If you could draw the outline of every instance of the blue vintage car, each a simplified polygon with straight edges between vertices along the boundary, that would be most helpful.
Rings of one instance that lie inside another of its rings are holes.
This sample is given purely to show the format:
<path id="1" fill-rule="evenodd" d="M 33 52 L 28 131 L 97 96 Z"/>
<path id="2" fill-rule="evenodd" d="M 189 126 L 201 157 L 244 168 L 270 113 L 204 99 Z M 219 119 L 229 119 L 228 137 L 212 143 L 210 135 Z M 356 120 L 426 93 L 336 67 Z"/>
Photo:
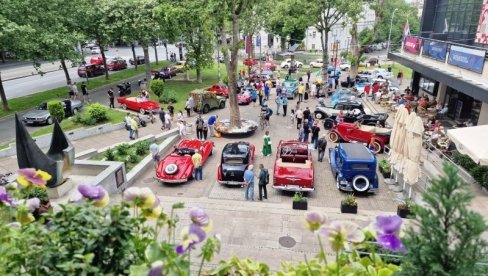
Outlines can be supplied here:
<path id="1" fill-rule="evenodd" d="M 283 84 L 284 86 L 283 91 L 287 93 L 286 94 L 287 98 L 293 98 L 297 95 L 298 91 L 298 81 L 296 80 L 286 80 Z"/>
<path id="2" fill-rule="evenodd" d="M 376 172 L 377 162 L 375 155 L 361 143 L 342 143 L 333 148 L 329 148 L 329 161 L 333 175 L 336 177 L 336 184 L 339 190 L 345 191 L 367 193 L 374 193 L 378 191 L 379 187 L 378 177 Z"/>
<path id="3" fill-rule="evenodd" d="M 340 89 L 333 93 L 333 94 L 331 97 L 331 101 L 328 106 L 328 107 L 332 107 L 336 105 L 337 102 L 344 100 L 350 100 L 350 99 L 353 94 L 349 89 L 342 87 Z"/>

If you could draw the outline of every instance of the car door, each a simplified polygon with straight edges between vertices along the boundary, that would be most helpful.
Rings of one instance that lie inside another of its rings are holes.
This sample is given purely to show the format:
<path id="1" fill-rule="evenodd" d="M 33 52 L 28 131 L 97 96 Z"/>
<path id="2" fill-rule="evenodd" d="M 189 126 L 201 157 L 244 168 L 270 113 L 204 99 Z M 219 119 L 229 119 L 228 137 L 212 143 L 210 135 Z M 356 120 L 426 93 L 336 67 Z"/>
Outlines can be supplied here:
<path id="1" fill-rule="evenodd" d="M 134 110 L 139 110 L 139 107 L 135 97 L 129 97 L 131 98 L 126 98 L 126 103 L 125 103 L 127 107 L 128 108 Z"/>

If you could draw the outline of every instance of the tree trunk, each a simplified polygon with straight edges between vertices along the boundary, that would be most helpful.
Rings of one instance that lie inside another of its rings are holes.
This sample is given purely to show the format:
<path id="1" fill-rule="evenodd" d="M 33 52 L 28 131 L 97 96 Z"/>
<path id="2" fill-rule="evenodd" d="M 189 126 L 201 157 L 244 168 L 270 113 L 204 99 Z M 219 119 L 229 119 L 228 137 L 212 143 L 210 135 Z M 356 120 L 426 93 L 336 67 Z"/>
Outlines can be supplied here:
<path id="1" fill-rule="evenodd" d="M 109 78 L 109 76 L 107 64 L 104 48 L 102 45 L 102 43 L 100 43 L 100 49 L 102 57 L 105 73 L 105 77 L 107 81 Z"/>
<path id="2" fill-rule="evenodd" d="M 66 78 L 67 83 L 71 83 L 70 75 L 69 74 L 68 70 L 66 66 L 65 60 L 62 58 L 61 57 L 60 61 L 62 68 Z"/>
<path id="3" fill-rule="evenodd" d="M 167 45 L 167 43 L 164 44 L 166 55 L 166 59 L 168 62 L 169 59 Z"/>
<path id="4" fill-rule="evenodd" d="M 197 66 L 196 69 L 196 78 L 198 83 L 202 83 L 202 71 L 200 66 Z"/>
<path id="5" fill-rule="evenodd" d="M 7 62 L 6 61 L 5 59 L 6 53 L 5 51 L 1 51 L 0 54 L 2 62 L 3 63 Z"/>
<path id="6" fill-rule="evenodd" d="M 1 71 L 0 73 L 0 96 L 2 104 L 3 109 L 4 111 L 8 111 L 10 110 L 8 104 L 8 103 L 5 92 L 3 85 L 3 82 L 1 78 Z"/>
<path id="7" fill-rule="evenodd" d="M 328 87 L 328 73 L 327 69 L 329 64 L 328 47 L 328 39 L 329 29 L 318 29 L 321 33 L 321 38 L 322 54 L 323 64 L 321 69 L 322 85 L 323 90 L 324 88 L 324 92 L 325 94 L 327 90 L 326 87 Z"/>
<path id="8" fill-rule="evenodd" d="M 155 56 L 156 64 L 159 64 L 158 55 L 157 50 L 157 46 L 155 42 L 154 46 L 154 50 Z"/>
<path id="9" fill-rule="evenodd" d="M 135 47 L 134 43 L 132 43 L 131 46 L 132 53 L 134 62 L 135 69 L 137 72 L 138 67 L 138 63 L 136 58 Z"/>
<path id="10" fill-rule="evenodd" d="M 286 45 L 286 38 L 280 37 L 280 45 L 281 51 L 285 51 Z"/>
<path id="11" fill-rule="evenodd" d="M 145 62 L 145 76 L 147 84 L 146 87 L 150 87 L 151 77 L 151 66 L 149 58 L 149 52 L 148 45 L 144 43 L 143 45 L 142 45 Z"/>
<path id="12" fill-rule="evenodd" d="M 357 22 L 353 22 L 351 29 L 351 53 L 352 55 L 350 71 L 349 75 L 351 78 L 355 78 L 358 72 L 359 62 L 360 62 L 361 54 L 359 48 L 358 31 L 357 26 Z"/>

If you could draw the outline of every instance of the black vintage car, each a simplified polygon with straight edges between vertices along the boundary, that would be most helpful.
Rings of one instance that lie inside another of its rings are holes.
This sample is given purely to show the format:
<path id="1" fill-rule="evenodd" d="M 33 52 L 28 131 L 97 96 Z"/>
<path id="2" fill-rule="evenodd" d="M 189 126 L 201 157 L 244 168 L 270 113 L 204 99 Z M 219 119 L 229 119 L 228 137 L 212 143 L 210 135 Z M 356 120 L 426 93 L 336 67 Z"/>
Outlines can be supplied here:
<path id="1" fill-rule="evenodd" d="M 367 114 L 360 114 L 346 113 L 344 116 L 344 122 L 351 123 L 358 121 L 364 125 L 368 125 L 375 126 L 378 124 L 382 126 L 380 127 L 385 127 L 386 123 L 386 121 L 389 115 L 387 113 Z M 324 124 L 324 129 L 329 129 L 333 127 L 336 123 L 336 115 L 333 116 L 325 119 Z"/>
<path id="2" fill-rule="evenodd" d="M 243 185 L 244 183 L 243 175 L 248 166 L 253 163 L 254 159 L 255 146 L 247 142 L 239 141 L 240 142 L 229 143 L 225 145 L 222 151 L 221 162 L 218 168 L 218 180 L 220 184 L 231 185 Z"/>
<path id="3" fill-rule="evenodd" d="M 131 58 L 130 57 L 129 62 L 131 65 L 135 65 L 137 62 L 138 66 L 139 64 L 143 64 L 145 63 L 145 59 L 144 56 L 136 56 L 136 61 L 135 63 L 133 58 Z"/>

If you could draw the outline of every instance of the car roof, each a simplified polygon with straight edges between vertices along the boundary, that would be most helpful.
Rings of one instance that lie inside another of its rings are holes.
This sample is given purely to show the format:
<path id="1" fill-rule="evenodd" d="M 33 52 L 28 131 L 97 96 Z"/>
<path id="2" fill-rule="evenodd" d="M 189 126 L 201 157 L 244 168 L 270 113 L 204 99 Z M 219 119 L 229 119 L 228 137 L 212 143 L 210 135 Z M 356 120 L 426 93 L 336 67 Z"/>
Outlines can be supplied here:
<path id="1" fill-rule="evenodd" d="M 341 151 L 343 156 L 347 159 L 354 160 L 366 160 L 371 161 L 375 160 L 375 158 L 371 151 L 366 148 L 367 147 L 360 143 L 342 143 L 338 146 Z"/>
<path id="2" fill-rule="evenodd" d="M 352 101 L 345 99 L 345 100 L 343 99 L 341 100 L 339 100 L 335 103 L 338 104 L 344 104 L 355 105 L 362 106 L 362 103 L 356 101 Z"/>

